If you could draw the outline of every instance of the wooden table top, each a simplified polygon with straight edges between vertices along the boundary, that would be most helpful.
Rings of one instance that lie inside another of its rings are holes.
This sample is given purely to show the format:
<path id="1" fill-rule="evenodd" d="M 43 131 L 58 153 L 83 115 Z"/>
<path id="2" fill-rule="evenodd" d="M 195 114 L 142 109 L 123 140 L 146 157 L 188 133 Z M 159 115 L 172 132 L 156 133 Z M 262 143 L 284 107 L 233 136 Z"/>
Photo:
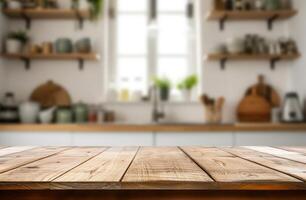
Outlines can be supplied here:
<path id="1" fill-rule="evenodd" d="M 222 148 L 206 147 L 0 147 L 0 190 L 23 190 L 27 189 L 40 190 L 84 190 L 88 189 L 95 190 L 306 190 L 306 147 L 240 147 L 234 148 L 226 147 Z"/>

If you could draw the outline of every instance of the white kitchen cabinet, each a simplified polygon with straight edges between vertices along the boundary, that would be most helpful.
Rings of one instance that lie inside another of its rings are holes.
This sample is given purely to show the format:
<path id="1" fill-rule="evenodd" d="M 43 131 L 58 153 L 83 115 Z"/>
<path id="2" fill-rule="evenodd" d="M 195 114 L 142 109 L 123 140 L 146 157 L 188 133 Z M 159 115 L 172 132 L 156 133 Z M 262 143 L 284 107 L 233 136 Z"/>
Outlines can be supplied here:
<path id="1" fill-rule="evenodd" d="M 21 146 L 68 146 L 72 145 L 72 138 L 70 133 L 66 132 L 1 132 L 0 135 L 0 145 Z"/>
<path id="2" fill-rule="evenodd" d="M 302 132 L 238 132 L 240 133 L 235 133 L 234 140 L 234 145 L 237 146 L 306 146 L 306 133 Z"/>
<path id="3" fill-rule="evenodd" d="M 95 133 L 81 132 L 77 132 L 79 133 L 72 133 L 72 141 L 73 145 L 78 146 L 152 146 L 153 144 L 153 133 L 148 132 L 146 133 L 140 133 L 136 132 L 126 133 L 111 132 L 109 133 L 105 132 Z"/>
<path id="4" fill-rule="evenodd" d="M 189 146 L 193 145 L 210 146 L 232 146 L 233 144 L 233 133 L 229 132 L 216 132 L 194 133 L 165 133 L 161 132 L 155 134 L 154 143 L 157 146 Z"/>

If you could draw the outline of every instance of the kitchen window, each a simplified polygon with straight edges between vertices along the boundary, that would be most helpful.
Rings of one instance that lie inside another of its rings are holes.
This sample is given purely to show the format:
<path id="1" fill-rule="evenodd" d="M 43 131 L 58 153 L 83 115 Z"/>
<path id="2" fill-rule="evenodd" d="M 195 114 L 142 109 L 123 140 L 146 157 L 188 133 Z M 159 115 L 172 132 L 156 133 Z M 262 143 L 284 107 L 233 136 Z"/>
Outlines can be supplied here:
<path id="1" fill-rule="evenodd" d="M 196 47 L 194 14 L 193 13 L 193 0 L 111 0 L 107 2 L 109 7 L 108 34 L 108 48 L 109 53 L 107 67 L 108 65 L 107 89 L 113 89 L 117 90 L 119 94 L 125 91 L 131 95 L 135 92 L 140 92 L 144 95 L 148 94 L 148 89 L 154 77 L 165 78 L 169 79 L 172 84 L 171 96 L 174 98 L 178 96 L 179 92 L 176 88 L 177 83 L 189 75 L 196 73 Z"/>

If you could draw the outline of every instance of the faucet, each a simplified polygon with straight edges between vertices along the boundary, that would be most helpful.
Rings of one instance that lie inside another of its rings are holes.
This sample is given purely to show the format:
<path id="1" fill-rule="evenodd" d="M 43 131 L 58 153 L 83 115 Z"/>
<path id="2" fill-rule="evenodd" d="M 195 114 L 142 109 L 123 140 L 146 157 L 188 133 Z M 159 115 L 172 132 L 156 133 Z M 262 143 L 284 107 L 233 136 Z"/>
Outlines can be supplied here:
<path id="1" fill-rule="evenodd" d="M 157 87 L 156 86 L 152 86 L 151 88 L 150 95 L 152 103 L 152 122 L 154 123 L 158 123 L 160 119 L 164 118 L 165 117 L 165 113 L 164 112 L 159 110 L 159 92 Z M 161 109 L 162 111 L 162 106 Z"/>

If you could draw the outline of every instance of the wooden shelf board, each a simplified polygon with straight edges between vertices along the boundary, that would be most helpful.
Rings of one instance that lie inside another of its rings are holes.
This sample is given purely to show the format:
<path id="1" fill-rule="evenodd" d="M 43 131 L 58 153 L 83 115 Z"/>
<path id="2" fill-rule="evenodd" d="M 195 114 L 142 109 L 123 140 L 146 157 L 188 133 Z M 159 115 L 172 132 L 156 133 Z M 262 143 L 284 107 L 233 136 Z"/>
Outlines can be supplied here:
<path id="1" fill-rule="evenodd" d="M 121 132 L 125 133 L 134 132 L 167 132 L 171 133 L 184 132 L 189 133 L 193 132 L 195 133 L 228 132 L 260 132 L 264 133 L 269 132 L 299 132 L 306 133 L 306 124 L 272 124 L 268 123 L 264 124 L 258 123 L 236 124 L 231 124 L 211 125 L 203 123 L 203 124 L 147 124 L 135 124 L 118 124 L 113 124 L 51 124 L 47 125 L 35 124 L 4 124 L 0 125 L 0 135 L 2 131 L 3 132 L 13 131 L 14 132 L 25 132 L 29 131 L 34 132 L 101 132 L 99 133 L 108 132 Z"/>
<path id="2" fill-rule="evenodd" d="M 301 56 L 299 54 L 293 55 L 277 55 L 261 54 L 257 55 L 241 54 L 210 54 L 206 56 L 205 55 L 205 59 L 211 61 L 218 61 L 223 59 L 234 60 L 270 60 L 274 59 L 287 60 L 292 60 L 297 59 Z"/>
<path id="3" fill-rule="evenodd" d="M 71 53 L 67 54 L 2 54 L 2 58 L 3 57 L 10 59 L 21 59 L 40 60 L 99 60 L 100 58 L 101 57 L 97 54 L 93 53 L 84 54 L 80 53 Z"/>
<path id="4" fill-rule="evenodd" d="M 84 18 L 89 18 L 90 16 L 90 12 L 86 10 L 80 10 L 78 11 L 70 9 L 4 9 L 3 12 L 6 16 L 13 18 L 22 18 L 27 17 L 33 19 L 74 19 L 79 17 Z"/>
<path id="5" fill-rule="evenodd" d="M 225 18 L 226 18 L 230 20 L 267 20 L 272 18 L 276 16 L 280 19 L 286 19 L 295 16 L 298 12 L 295 10 L 290 10 L 270 11 L 230 11 L 214 10 L 209 13 L 207 17 L 208 20 L 219 20 Z"/>

